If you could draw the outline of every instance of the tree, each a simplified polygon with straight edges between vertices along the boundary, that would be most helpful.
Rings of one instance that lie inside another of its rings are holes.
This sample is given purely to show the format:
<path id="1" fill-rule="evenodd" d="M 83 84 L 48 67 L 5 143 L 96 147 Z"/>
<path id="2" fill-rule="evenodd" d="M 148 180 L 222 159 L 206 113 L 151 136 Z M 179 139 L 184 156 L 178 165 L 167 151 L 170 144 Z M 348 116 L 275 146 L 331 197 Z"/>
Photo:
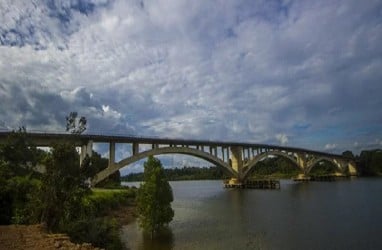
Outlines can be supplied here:
<path id="1" fill-rule="evenodd" d="M 374 150 L 368 150 L 362 151 L 358 159 L 358 160 L 357 164 L 360 170 L 362 175 L 380 175 L 382 172 L 382 150 L 378 149 Z"/>
<path id="2" fill-rule="evenodd" d="M 44 206 L 43 210 L 42 221 L 46 223 L 48 229 L 54 231 L 58 229 L 60 225 L 64 224 L 78 217 L 82 198 L 89 189 L 85 182 L 86 179 L 95 171 L 91 171 L 90 161 L 87 157 L 80 167 L 79 157 L 74 144 L 67 142 L 54 144 L 51 154 L 47 158 L 45 164 L 46 168 L 46 172 L 43 177 L 42 188 L 42 199 Z"/>
<path id="3" fill-rule="evenodd" d="M 0 145 L 0 158 L 4 161 L 8 163 L 12 169 L 12 172 L 16 172 L 15 175 L 22 174 L 19 172 L 27 172 L 31 173 L 33 171 L 33 167 L 37 164 L 38 160 L 38 151 L 35 145 L 30 143 L 25 127 L 21 127 L 16 131 L 12 131 L 8 137 L 3 145 Z"/>
<path id="4" fill-rule="evenodd" d="M 66 117 L 66 131 L 67 131 L 73 134 L 79 134 L 83 133 L 86 129 L 87 121 L 85 117 L 83 116 L 79 118 L 78 117 L 78 113 L 76 112 L 70 112 L 69 116 Z"/>
<path id="5" fill-rule="evenodd" d="M 345 151 L 341 154 L 344 156 L 349 158 L 353 158 L 354 160 L 355 157 L 352 151 L 348 150 L 346 151 Z"/>
<path id="6" fill-rule="evenodd" d="M 174 213 L 173 209 L 171 207 L 171 203 L 173 200 L 173 195 L 171 187 L 166 178 L 164 170 L 160 161 L 156 158 L 150 155 L 148 159 L 144 164 L 144 184 L 141 185 L 138 191 L 137 200 L 137 208 L 140 226 L 146 231 L 150 233 L 152 237 L 173 219 Z"/>
<path id="7" fill-rule="evenodd" d="M 108 167 L 109 161 L 107 158 L 103 158 L 100 154 L 94 151 L 93 150 L 90 160 L 92 167 L 93 171 L 95 171 L 93 176 Z M 116 188 L 121 186 L 120 181 L 121 183 L 120 176 L 120 172 L 116 171 L 108 177 L 102 181 L 98 183 L 97 183 L 96 187 L 109 188 Z"/>
<path id="8" fill-rule="evenodd" d="M 26 129 L 23 127 L 17 131 L 13 131 L 7 138 L 4 143 L 0 145 L 0 224 L 7 224 L 14 223 L 18 224 L 31 223 L 37 223 L 39 218 L 40 205 L 38 196 L 41 184 L 37 177 L 41 175 L 34 172 L 33 168 L 39 161 L 41 157 L 41 152 L 32 144 L 28 140 Z"/>

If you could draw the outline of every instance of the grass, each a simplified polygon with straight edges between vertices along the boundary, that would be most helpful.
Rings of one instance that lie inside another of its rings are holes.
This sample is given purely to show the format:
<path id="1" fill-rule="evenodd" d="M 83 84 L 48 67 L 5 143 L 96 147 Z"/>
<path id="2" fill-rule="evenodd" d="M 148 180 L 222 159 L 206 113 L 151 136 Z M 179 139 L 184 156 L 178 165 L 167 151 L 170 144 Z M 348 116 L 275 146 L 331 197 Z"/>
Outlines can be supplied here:
<path id="1" fill-rule="evenodd" d="M 98 215 L 102 215 L 106 214 L 109 210 L 117 208 L 121 206 L 125 206 L 133 203 L 136 195 L 136 190 L 131 188 L 117 189 L 111 189 L 93 188 L 91 194 L 85 197 L 83 201 L 83 205 L 89 209 L 89 212 L 92 212 Z"/>

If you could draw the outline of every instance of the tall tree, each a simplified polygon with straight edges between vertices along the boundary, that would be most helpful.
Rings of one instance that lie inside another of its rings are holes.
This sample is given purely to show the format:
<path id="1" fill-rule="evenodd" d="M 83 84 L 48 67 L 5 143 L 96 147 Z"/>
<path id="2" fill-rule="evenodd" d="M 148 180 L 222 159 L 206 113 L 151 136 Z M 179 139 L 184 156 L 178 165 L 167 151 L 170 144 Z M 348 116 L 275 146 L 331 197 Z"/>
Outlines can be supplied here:
<path id="1" fill-rule="evenodd" d="M 139 222 L 141 227 L 146 231 L 150 233 L 152 237 L 173 219 L 174 213 L 173 209 L 171 207 L 171 203 L 173 200 L 173 195 L 172 190 L 165 175 L 165 173 L 161 163 L 158 159 L 150 155 L 148 159 L 144 164 L 144 183 L 139 187 L 137 198 L 137 209 L 139 216 Z"/>
<path id="2" fill-rule="evenodd" d="M 66 131 L 67 131 L 73 134 L 79 134 L 83 133 L 86 129 L 87 121 L 85 117 L 83 116 L 79 118 L 78 117 L 78 113 L 76 112 L 71 112 L 66 118 Z"/>
<path id="3" fill-rule="evenodd" d="M 4 143 L 0 145 L 0 219 L 0 224 L 6 224 L 15 223 L 20 224 L 30 222 L 37 222 L 37 216 L 33 217 L 38 206 L 35 206 L 36 209 L 30 209 L 32 208 L 31 204 L 39 199 L 37 197 L 39 190 L 39 182 L 32 177 L 38 176 L 33 169 L 39 160 L 40 153 L 33 144 L 29 143 L 26 130 L 23 126 L 17 131 L 13 131 L 7 138 Z"/>
<path id="4" fill-rule="evenodd" d="M 87 157 L 80 168 L 79 157 L 74 144 L 67 142 L 62 142 L 54 145 L 51 154 L 47 158 L 45 164 L 46 168 L 46 172 L 43 177 L 42 190 L 42 198 L 44 206 L 42 217 L 42 222 L 46 223 L 49 230 L 57 230 L 62 224 L 72 220 L 79 216 L 78 212 L 80 209 L 82 198 L 89 189 L 85 182 L 85 180 L 95 174 L 88 158 Z"/>

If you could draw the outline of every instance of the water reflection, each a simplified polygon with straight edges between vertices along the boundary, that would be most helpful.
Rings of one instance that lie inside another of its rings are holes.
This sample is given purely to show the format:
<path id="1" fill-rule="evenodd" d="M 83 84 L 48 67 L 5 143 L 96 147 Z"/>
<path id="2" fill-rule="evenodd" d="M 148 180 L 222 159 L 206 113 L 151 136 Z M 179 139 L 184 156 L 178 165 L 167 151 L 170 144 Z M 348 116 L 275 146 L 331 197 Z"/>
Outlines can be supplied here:
<path id="1" fill-rule="evenodd" d="M 138 249 L 147 250 L 157 249 L 160 250 L 169 250 L 173 249 L 174 245 L 174 237 L 171 228 L 167 227 L 163 229 L 153 238 L 151 238 L 151 235 L 147 233 L 142 232 L 142 245 L 143 246 Z"/>
<path id="2" fill-rule="evenodd" d="M 246 219 L 244 218 L 245 214 L 245 205 L 243 204 L 245 200 L 245 194 L 244 190 L 232 189 L 234 190 L 226 190 L 229 192 L 227 193 L 228 199 L 228 203 L 231 207 L 231 209 L 230 213 L 232 217 L 230 221 L 231 225 L 240 230 L 240 228 L 246 227 Z"/>

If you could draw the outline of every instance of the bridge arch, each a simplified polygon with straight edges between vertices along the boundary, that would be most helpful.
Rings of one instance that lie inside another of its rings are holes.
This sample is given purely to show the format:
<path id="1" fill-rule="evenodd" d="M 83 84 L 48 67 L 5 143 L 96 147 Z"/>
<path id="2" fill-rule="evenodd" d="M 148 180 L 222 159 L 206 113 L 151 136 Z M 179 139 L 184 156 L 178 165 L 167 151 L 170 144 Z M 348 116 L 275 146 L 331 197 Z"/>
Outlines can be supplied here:
<path id="1" fill-rule="evenodd" d="M 161 155 L 170 154 L 180 154 L 193 156 L 207 161 L 213 164 L 226 170 L 233 176 L 237 176 L 237 173 L 232 169 L 230 165 L 219 158 L 213 155 L 200 150 L 191 148 L 183 147 L 165 147 L 161 148 L 156 148 L 149 150 L 141 152 L 126 158 L 112 165 L 105 169 L 100 172 L 93 178 L 92 183 L 94 185 L 108 177 L 110 175 L 122 168 L 128 165 L 148 157 L 149 156 Z"/>
<path id="2" fill-rule="evenodd" d="M 321 162 L 327 162 L 331 164 L 338 170 L 342 173 L 344 170 L 341 165 L 342 164 L 335 159 L 334 159 L 327 157 L 319 157 L 309 164 L 308 168 L 307 173 L 310 173 L 312 169 L 316 166 Z"/>
<path id="3" fill-rule="evenodd" d="M 280 151 L 269 151 L 258 155 L 249 162 L 245 171 L 243 174 L 243 178 L 241 179 L 245 180 L 248 177 L 250 173 L 254 168 L 257 164 L 259 162 L 269 157 L 270 156 L 279 156 L 287 159 L 295 165 L 299 170 L 303 171 L 303 170 L 299 165 L 295 158 L 292 156 L 284 152 Z"/>

